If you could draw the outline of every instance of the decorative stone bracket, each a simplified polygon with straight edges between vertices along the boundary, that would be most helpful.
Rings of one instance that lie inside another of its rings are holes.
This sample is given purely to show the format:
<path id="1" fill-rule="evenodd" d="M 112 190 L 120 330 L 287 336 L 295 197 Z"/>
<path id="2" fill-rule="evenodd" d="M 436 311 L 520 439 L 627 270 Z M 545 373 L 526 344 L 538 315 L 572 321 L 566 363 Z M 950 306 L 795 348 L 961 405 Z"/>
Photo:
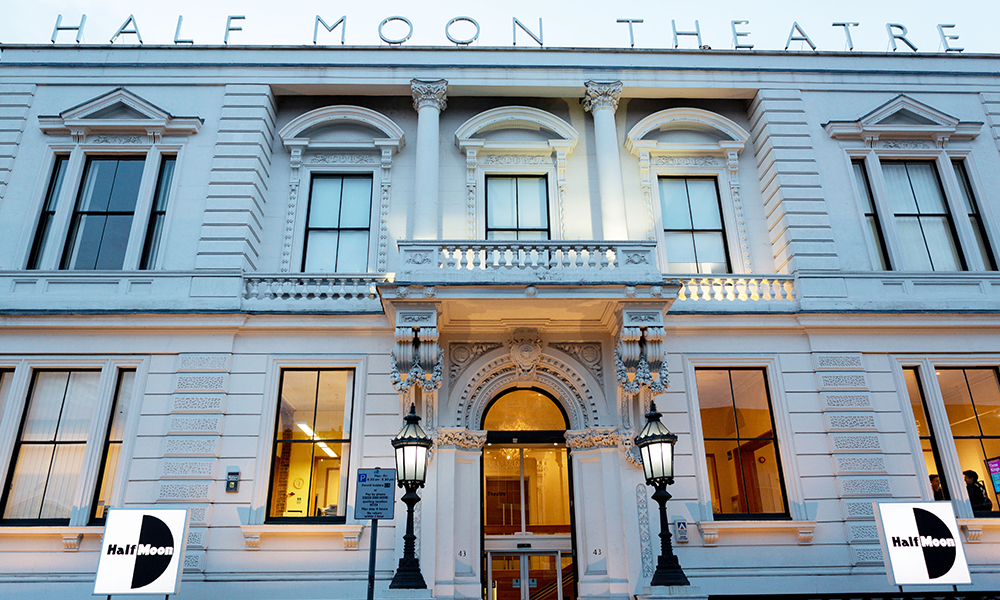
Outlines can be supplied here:
<path id="1" fill-rule="evenodd" d="M 617 448 L 624 456 L 628 463 L 635 467 L 641 468 L 641 459 L 634 445 L 633 439 L 636 432 L 630 428 L 602 428 L 598 427 L 581 430 L 570 430 L 565 433 L 568 447 L 572 450 L 585 450 L 605 448 Z"/>
<path id="2" fill-rule="evenodd" d="M 427 392 L 433 392 L 440 388 L 442 382 L 443 354 L 438 345 L 437 312 L 436 306 L 407 308 L 396 313 L 395 347 L 391 355 L 391 366 L 390 379 L 396 390 L 401 393 L 408 392 L 411 387 L 417 385 Z M 398 365 L 410 366 L 407 372 L 401 373 Z"/>
<path id="3" fill-rule="evenodd" d="M 668 375 L 666 371 L 661 372 L 664 354 L 662 342 L 665 336 L 661 307 L 629 307 L 622 310 L 621 324 L 618 344 L 615 350 L 616 375 L 625 394 L 636 394 L 643 387 L 647 387 L 654 392 L 665 392 L 669 386 Z"/>

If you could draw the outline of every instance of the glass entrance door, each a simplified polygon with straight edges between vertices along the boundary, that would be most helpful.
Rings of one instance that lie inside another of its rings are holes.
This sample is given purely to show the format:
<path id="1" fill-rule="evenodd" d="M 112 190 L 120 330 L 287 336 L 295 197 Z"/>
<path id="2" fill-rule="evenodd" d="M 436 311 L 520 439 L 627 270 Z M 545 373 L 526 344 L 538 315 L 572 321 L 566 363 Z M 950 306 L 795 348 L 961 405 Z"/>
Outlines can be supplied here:
<path id="1" fill-rule="evenodd" d="M 545 535 L 570 535 L 571 529 L 567 448 L 563 447 L 499 447 L 492 445 L 484 449 L 484 532 L 487 536 L 536 534 Z"/>
<path id="2" fill-rule="evenodd" d="M 489 600 L 562 600 L 572 594 L 572 559 L 569 553 L 555 552 L 551 553 L 488 553 L 488 562 Z"/>

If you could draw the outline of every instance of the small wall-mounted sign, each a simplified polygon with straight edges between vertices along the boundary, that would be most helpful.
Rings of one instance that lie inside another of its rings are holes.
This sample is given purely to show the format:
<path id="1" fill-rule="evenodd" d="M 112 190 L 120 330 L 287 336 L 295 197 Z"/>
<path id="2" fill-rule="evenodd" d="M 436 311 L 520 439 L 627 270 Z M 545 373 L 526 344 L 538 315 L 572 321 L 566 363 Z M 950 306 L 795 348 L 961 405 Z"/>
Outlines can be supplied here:
<path id="1" fill-rule="evenodd" d="M 240 471 L 238 467 L 232 466 L 227 468 L 226 485 L 225 491 L 228 493 L 235 493 L 239 491 Z"/>
<path id="2" fill-rule="evenodd" d="M 688 543 L 689 540 L 688 535 L 688 524 L 686 520 L 682 518 L 676 518 L 674 521 L 674 538 L 676 543 Z"/>
<path id="3" fill-rule="evenodd" d="M 146 594 L 169 595 L 178 593 L 186 537 L 187 509 L 152 510 L 146 509 L 109 509 L 107 516 L 94 591 L 94 595 L 131 594 Z"/>
<path id="4" fill-rule="evenodd" d="M 903 503 L 873 503 L 874 510 L 888 578 L 891 585 L 950 584 L 969 584 L 971 580 L 952 503 L 943 501 L 937 502 Z"/>

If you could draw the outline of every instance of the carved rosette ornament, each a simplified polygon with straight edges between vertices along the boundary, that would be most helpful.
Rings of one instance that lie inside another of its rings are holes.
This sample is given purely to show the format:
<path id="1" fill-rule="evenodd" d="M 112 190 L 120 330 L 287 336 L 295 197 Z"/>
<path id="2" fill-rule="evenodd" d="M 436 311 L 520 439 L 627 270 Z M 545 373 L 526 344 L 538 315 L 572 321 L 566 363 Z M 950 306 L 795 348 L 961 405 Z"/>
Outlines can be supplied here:
<path id="1" fill-rule="evenodd" d="M 610 108 L 612 112 L 616 111 L 623 88 L 622 81 L 610 82 L 603 82 L 588 81 L 586 84 L 586 91 L 583 101 L 583 106 L 585 111 L 593 112 L 602 108 Z"/>
<path id="2" fill-rule="evenodd" d="M 534 380 L 536 367 L 542 355 L 542 345 L 535 332 L 531 330 L 516 330 L 510 345 L 510 358 L 516 367 L 518 380 L 523 382 Z"/>
<path id="3" fill-rule="evenodd" d="M 433 392 L 440 388 L 442 382 L 443 362 L 443 352 L 438 348 L 437 311 L 435 307 L 402 310 L 397 313 L 395 334 L 396 342 L 394 350 L 390 356 L 390 380 L 398 392 L 405 393 L 416 384 L 426 392 Z M 411 366 L 405 373 L 401 372 L 399 365 Z"/>
<path id="4" fill-rule="evenodd" d="M 426 106 L 431 106 L 437 109 L 439 112 L 445 110 L 447 103 L 447 80 L 425 81 L 414 79 L 410 81 L 414 108 L 418 113 L 420 109 Z"/>
<path id="5" fill-rule="evenodd" d="M 623 309 L 619 342 L 615 351 L 615 365 L 617 378 L 625 394 L 635 394 L 645 387 L 656 393 L 667 391 L 669 384 L 667 371 L 661 372 L 664 354 L 662 343 L 665 335 L 661 308 L 635 308 Z"/>

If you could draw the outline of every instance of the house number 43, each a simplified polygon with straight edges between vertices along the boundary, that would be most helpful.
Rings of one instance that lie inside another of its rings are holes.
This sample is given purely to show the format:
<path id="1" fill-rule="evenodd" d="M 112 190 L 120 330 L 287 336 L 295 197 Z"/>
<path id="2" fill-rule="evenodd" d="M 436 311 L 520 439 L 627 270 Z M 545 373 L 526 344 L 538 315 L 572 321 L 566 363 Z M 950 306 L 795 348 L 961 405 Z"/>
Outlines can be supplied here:
<path id="1" fill-rule="evenodd" d="M 599 548 L 595 548 L 592 553 L 595 555 L 599 556 L 602 555 L 602 550 Z"/>

